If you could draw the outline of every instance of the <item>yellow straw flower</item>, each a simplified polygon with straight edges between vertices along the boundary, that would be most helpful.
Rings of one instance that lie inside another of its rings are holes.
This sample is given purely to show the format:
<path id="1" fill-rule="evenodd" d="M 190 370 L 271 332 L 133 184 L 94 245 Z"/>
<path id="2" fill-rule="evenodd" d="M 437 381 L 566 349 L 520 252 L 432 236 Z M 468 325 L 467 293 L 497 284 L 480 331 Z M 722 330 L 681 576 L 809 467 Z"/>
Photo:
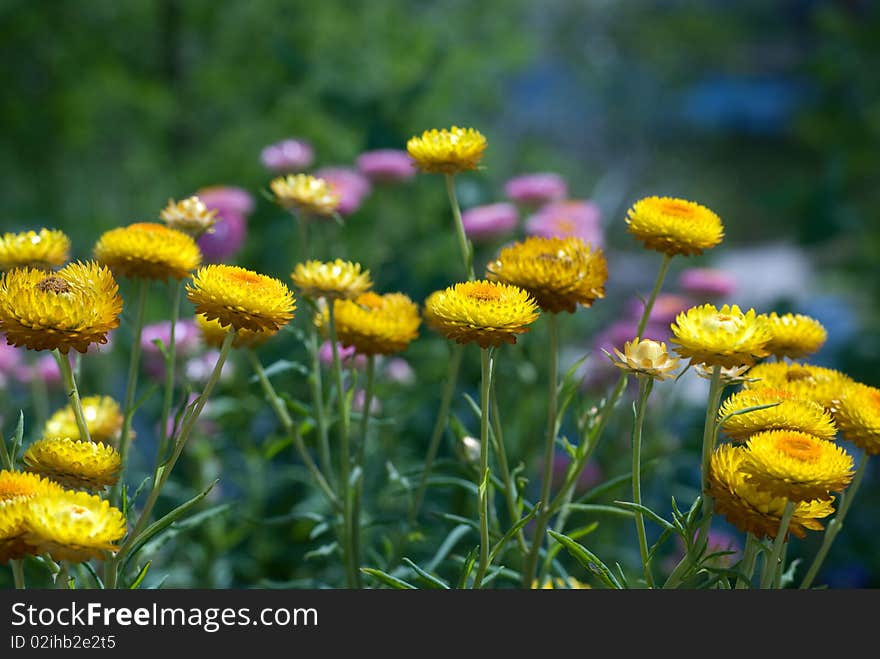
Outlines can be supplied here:
<path id="1" fill-rule="evenodd" d="M 830 492 L 841 492 L 852 480 L 854 473 L 853 458 L 836 444 L 802 432 L 783 430 L 774 430 L 755 434 L 747 441 L 741 468 L 747 481 L 761 491 L 796 502 L 831 498 Z"/>
<path id="2" fill-rule="evenodd" d="M 187 284 L 188 299 L 196 305 L 196 314 L 202 314 L 209 320 L 217 319 L 222 326 L 255 331 L 276 332 L 293 318 L 296 307 L 294 295 L 282 281 L 241 267 L 220 264 L 201 267 L 194 276 L 191 284 Z"/>
<path id="3" fill-rule="evenodd" d="M 869 455 L 880 454 L 880 389 L 859 383 L 850 383 L 844 387 L 841 394 L 832 401 L 832 413 L 840 428 L 843 439 L 851 442 L 862 449 Z"/>
<path id="4" fill-rule="evenodd" d="M 720 371 L 720 381 L 725 384 L 743 383 L 744 379 L 743 374 L 750 369 L 750 365 L 743 365 L 726 368 L 722 367 Z M 698 376 L 704 379 L 712 380 L 714 368 L 705 364 L 695 364 L 694 370 Z"/>
<path id="5" fill-rule="evenodd" d="M 332 216 L 340 204 L 341 199 L 326 180 L 305 174 L 291 174 L 279 177 L 271 181 L 270 187 L 277 203 L 285 209 L 299 211 L 308 215 L 319 216 Z"/>
<path id="6" fill-rule="evenodd" d="M 773 312 L 767 318 L 772 337 L 767 347 L 770 354 L 780 357 L 788 357 L 794 359 L 802 358 L 815 353 L 823 346 L 827 338 L 827 333 L 825 329 L 817 320 L 802 314 L 785 314 L 780 316 Z"/>
<path id="7" fill-rule="evenodd" d="M 106 444 L 66 438 L 42 439 L 35 442 L 24 453 L 23 460 L 30 471 L 40 474 L 71 488 L 80 489 L 99 490 L 117 482 L 121 466 L 121 458 L 117 450 Z"/>
<path id="8" fill-rule="evenodd" d="M 723 444 L 712 453 L 708 480 L 710 493 L 714 500 L 715 510 L 741 531 L 753 533 L 757 537 L 775 538 L 788 500 L 757 489 L 753 483 L 748 482 L 742 468 L 745 458 L 745 447 Z M 820 531 L 824 528 L 819 520 L 833 513 L 832 499 L 796 502 L 788 532 L 802 539 L 808 530 Z"/>
<path id="9" fill-rule="evenodd" d="M 433 129 L 424 131 L 422 135 L 410 138 L 407 143 L 407 151 L 422 172 L 433 173 L 453 174 L 463 171 L 477 169 L 487 146 L 487 140 L 480 132 L 472 128 L 461 128 L 453 125 L 450 129 Z"/>
<path id="10" fill-rule="evenodd" d="M 727 435 L 735 439 L 742 440 L 755 433 L 771 430 L 793 430 L 807 433 L 826 440 L 834 439 L 837 429 L 831 416 L 822 406 L 812 401 L 799 398 L 796 393 L 782 389 L 765 388 L 745 389 L 729 397 L 720 408 L 718 415 L 719 422 L 726 416 L 747 408 L 777 403 L 774 407 L 766 408 L 732 416 L 724 422 L 722 428 Z"/>
<path id="11" fill-rule="evenodd" d="M 481 280 L 456 284 L 428 297 L 426 301 L 426 320 L 430 326 L 448 338 L 460 343 L 477 343 L 483 348 L 516 342 L 516 335 L 527 332 L 530 324 L 539 317 L 538 303 L 523 289 L 512 285 Z"/>
<path id="12" fill-rule="evenodd" d="M 647 339 L 635 339 L 625 343 L 623 352 L 614 347 L 616 357 L 609 355 L 614 365 L 624 370 L 662 380 L 674 377 L 674 371 L 679 367 L 680 359 L 669 356 L 665 343 Z"/>
<path id="13" fill-rule="evenodd" d="M 205 203 L 197 196 L 192 196 L 177 202 L 170 198 L 167 206 L 160 212 L 160 218 L 166 223 L 169 228 L 183 232 L 196 238 L 205 233 L 212 233 L 214 225 L 218 222 L 217 211 L 213 209 L 209 210 Z"/>
<path id="14" fill-rule="evenodd" d="M 1 470 L 0 475 L 0 501 L 5 501 L 23 497 L 28 498 L 62 491 L 62 487 L 58 484 L 35 473 Z"/>
<path id="15" fill-rule="evenodd" d="M 119 326 L 119 315 L 122 310 L 122 300 L 118 293 L 118 286 L 110 270 L 93 262 L 75 262 L 50 275 L 39 269 L 22 268 L 9 271 L 0 280 L 0 330 L 6 333 L 7 343 L 35 350 L 58 350 L 66 355 L 72 348 L 84 353 L 92 343 L 107 343 L 107 332 Z"/>
<path id="16" fill-rule="evenodd" d="M 0 499 L 0 564 L 4 564 L 11 560 L 20 559 L 31 553 L 28 546 L 24 542 L 23 538 L 27 529 L 26 520 L 26 510 L 30 497 L 22 496 L 8 499 Z"/>
<path id="17" fill-rule="evenodd" d="M 357 352 L 366 355 L 387 355 L 403 351 L 418 335 L 418 329 L 421 322 L 418 307 L 409 297 L 401 293 L 392 293 L 381 295 L 371 292 L 366 292 L 351 300 L 336 300 L 334 309 L 337 335 L 339 341 L 346 347 L 354 347 Z M 316 317 L 316 322 L 322 327 L 329 321 L 329 315 L 326 309 Z"/>
<path id="18" fill-rule="evenodd" d="M 217 319 L 208 320 L 203 314 L 196 314 L 195 319 L 205 345 L 220 349 L 228 332 L 228 327 L 224 328 Z M 233 341 L 233 348 L 255 348 L 261 345 L 277 333 L 277 330 L 259 330 L 239 329 Z"/>
<path id="19" fill-rule="evenodd" d="M 854 381 L 848 376 L 835 370 L 803 363 L 765 362 L 750 369 L 746 375 L 749 380 L 743 385 L 749 389 L 768 387 L 790 391 L 796 394 L 800 398 L 814 401 L 829 410 L 832 406 L 832 401 L 840 397 L 845 388 Z"/>
<path id="20" fill-rule="evenodd" d="M 161 224 L 144 222 L 113 229 L 102 234 L 95 246 L 93 251 L 95 258 L 112 269 L 117 276 L 162 280 L 169 278 L 180 279 L 188 277 L 192 271 L 200 265 L 202 258 L 200 249 L 193 238 L 185 233 Z"/>
<path id="21" fill-rule="evenodd" d="M 338 259 L 330 262 L 311 260 L 296 265 L 291 277 L 295 286 L 300 289 L 303 296 L 313 299 L 325 298 L 329 300 L 338 299 L 354 299 L 359 295 L 368 291 L 372 286 L 369 270 L 363 270 L 360 264 Z"/>
<path id="22" fill-rule="evenodd" d="M 710 304 L 690 308 L 679 314 L 671 327 L 674 337 L 669 341 L 677 345 L 676 352 L 683 357 L 691 359 L 693 363 L 701 363 L 729 368 L 754 363 L 755 359 L 768 355 L 766 345 L 771 336 L 765 320 L 757 316 L 753 308 L 743 313 L 737 305 L 724 305 L 720 310 Z"/>
<path id="23" fill-rule="evenodd" d="M 66 492 L 37 497 L 28 501 L 25 513 L 26 531 L 24 540 L 35 554 L 49 553 L 53 559 L 80 562 L 94 558 L 101 559 L 103 551 L 114 551 L 118 549 L 115 543 L 126 534 L 126 521 L 120 510 L 110 506 L 109 502 L 84 492 Z"/>
<path id="24" fill-rule="evenodd" d="M 70 246 L 70 239 L 61 231 L 42 228 L 39 232 L 30 231 L 19 233 L 4 233 L 0 239 L 0 270 L 9 270 L 20 267 L 28 267 L 49 270 L 62 266 L 69 258 Z"/>
<path id="25" fill-rule="evenodd" d="M 669 256 L 701 254 L 704 250 L 712 248 L 720 243 L 724 235 L 724 229 L 721 219 L 711 210 L 695 202 L 675 198 L 654 196 L 640 199 L 628 211 L 626 220 L 629 232 L 644 243 L 646 248 L 663 253 Z"/>
<path id="26" fill-rule="evenodd" d="M 528 291 L 536 300 L 543 311 L 554 313 L 563 311 L 574 312 L 578 304 L 588 307 L 597 299 L 605 298 L 604 286 L 608 277 L 607 262 L 601 250 L 592 248 L 578 237 L 550 238 L 535 236 L 501 250 L 498 258 L 487 265 L 487 279 L 515 285 Z"/>
<path id="27" fill-rule="evenodd" d="M 123 415 L 119 404 L 112 398 L 108 396 L 89 396 L 81 399 L 83 413 L 92 441 L 112 444 L 117 439 L 123 424 Z M 80 439 L 78 427 L 72 406 L 68 405 L 56 411 L 47 421 L 42 432 L 42 438 L 49 439 L 68 437 L 76 440 Z"/>

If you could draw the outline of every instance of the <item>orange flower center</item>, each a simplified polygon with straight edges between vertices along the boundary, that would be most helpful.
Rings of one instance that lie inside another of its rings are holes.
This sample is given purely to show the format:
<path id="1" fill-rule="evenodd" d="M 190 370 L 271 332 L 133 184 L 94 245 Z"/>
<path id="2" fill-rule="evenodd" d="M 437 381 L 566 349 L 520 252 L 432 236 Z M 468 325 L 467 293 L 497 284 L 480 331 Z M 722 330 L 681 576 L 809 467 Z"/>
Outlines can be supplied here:
<path id="1" fill-rule="evenodd" d="M 868 398 L 870 402 L 876 410 L 880 411 L 880 390 L 876 389 L 871 389 L 869 392 Z"/>
<path id="2" fill-rule="evenodd" d="M 784 454 L 792 458 L 803 461 L 816 461 L 821 455 L 821 449 L 818 441 L 822 440 L 811 441 L 802 437 L 788 435 L 784 435 L 776 441 L 776 448 Z"/>
<path id="3" fill-rule="evenodd" d="M 691 219 L 695 219 L 696 215 L 692 207 L 682 202 L 674 200 L 665 200 L 660 205 L 660 210 L 665 214 L 681 218 Z"/>
<path id="4" fill-rule="evenodd" d="M 237 282 L 247 285 L 261 286 L 264 282 L 261 276 L 256 273 L 245 270 L 235 270 L 229 272 L 229 278 Z"/>
<path id="5" fill-rule="evenodd" d="M 368 309 L 374 310 L 383 307 L 383 298 L 379 295 L 373 292 L 366 292 L 357 297 L 357 304 Z"/>
<path id="6" fill-rule="evenodd" d="M 498 300 L 501 296 L 501 292 L 498 287 L 489 283 L 481 282 L 474 282 L 467 290 L 465 294 L 471 298 L 483 301 Z"/>
<path id="7" fill-rule="evenodd" d="M 37 289 L 43 292 L 62 293 L 68 293 L 71 289 L 69 283 L 61 277 L 54 275 L 49 275 L 36 284 Z"/>
<path id="8" fill-rule="evenodd" d="M 147 232 L 158 233 L 166 233 L 168 230 L 166 226 L 155 223 L 136 223 L 129 225 L 129 228 L 134 230 Z"/>

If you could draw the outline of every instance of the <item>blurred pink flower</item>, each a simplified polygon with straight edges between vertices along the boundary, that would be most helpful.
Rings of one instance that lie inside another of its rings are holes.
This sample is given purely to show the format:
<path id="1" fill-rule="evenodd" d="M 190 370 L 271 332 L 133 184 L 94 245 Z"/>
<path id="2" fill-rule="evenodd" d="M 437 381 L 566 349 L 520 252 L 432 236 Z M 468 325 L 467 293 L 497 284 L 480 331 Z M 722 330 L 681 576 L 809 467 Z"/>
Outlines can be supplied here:
<path id="1" fill-rule="evenodd" d="M 314 151 L 307 141 L 290 138 L 265 147 L 261 152 L 261 161 L 266 168 L 279 174 L 297 172 L 302 171 L 310 167 L 314 160 Z"/>
<path id="2" fill-rule="evenodd" d="M 381 149 L 362 153 L 356 160 L 356 165 L 361 174 L 376 183 L 392 183 L 403 182 L 414 177 L 416 173 L 416 168 L 409 154 L 405 151 L 393 149 Z"/>
<path id="3" fill-rule="evenodd" d="M 25 384 L 30 383 L 32 379 L 41 379 L 48 386 L 53 386 L 61 383 L 61 374 L 57 363 L 53 355 L 49 354 L 44 354 L 36 358 L 32 364 L 26 364 L 22 363 L 16 370 L 15 375 L 18 380 Z M 68 355 L 69 360 L 73 355 Z"/>
<path id="4" fill-rule="evenodd" d="M 190 381 L 199 384 L 203 384 L 207 381 L 216 365 L 220 354 L 218 350 L 211 349 L 202 354 L 188 359 L 184 364 L 183 369 L 185 377 Z M 231 362 L 227 360 L 223 365 L 220 372 L 220 381 L 229 381 L 233 376 L 234 372 L 234 368 Z"/>
<path id="5" fill-rule="evenodd" d="M 524 205 L 537 207 L 548 203 L 565 199 L 568 193 L 567 183 L 560 175 L 553 173 L 534 173 L 521 175 L 508 180 L 505 186 L 505 193 L 511 200 Z"/>
<path id="6" fill-rule="evenodd" d="M 362 388 L 355 391 L 352 401 L 352 409 L 357 412 L 362 412 L 364 408 L 365 398 L 365 392 Z M 382 405 L 380 400 L 374 396 L 371 400 L 369 414 L 372 416 L 376 416 L 382 413 Z"/>
<path id="7" fill-rule="evenodd" d="M 218 219 L 211 233 L 204 233 L 197 241 L 207 262 L 217 262 L 225 260 L 235 255 L 244 243 L 247 230 L 247 217 L 254 209 L 254 198 L 244 189 L 231 186 L 213 186 L 199 190 L 197 194 L 209 209 L 216 210 Z"/>
<path id="8" fill-rule="evenodd" d="M 356 170 L 344 167 L 325 167 L 315 171 L 314 176 L 325 180 L 340 197 L 340 202 L 337 210 L 340 215 L 349 215 L 355 212 L 360 206 L 364 198 L 370 194 L 372 187 L 370 180 Z"/>
<path id="9" fill-rule="evenodd" d="M 516 207 L 509 203 L 495 203 L 469 208 L 462 213 L 462 222 L 466 235 L 471 239 L 476 241 L 483 240 L 488 240 L 508 234 L 518 225 L 518 212 Z"/>
<path id="10" fill-rule="evenodd" d="M 165 360 L 155 341 L 160 340 L 167 347 L 170 341 L 170 321 L 162 321 L 145 325 L 142 331 L 141 344 L 144 355 L 145 370 L 152 376 L 156 378 L 163 378 L 165 371 Z M 200 351 L 202 346 L 200 331 L 194 320 L 182 319 L 177 322 L 175 330 L 175 350 L 177 358 L 185 360 L 195 356 Z"/>
<path id="11" fill-rule="evenodd" d="M 713 268 L 690 268 L 681 272 L 679 279 L 679 285 L 684 292 L 698 299 L 709 298 L 724 298 L 733 294 L 737 287 L 736 279 L 731 273 Z"/>
<path id="12" fill-rule="evenodd" d="M 579 200 L 567 200 L 550 203 L 542 207 L 526 220 L 526 232 L 531 235 L 535 235 L 547 237 L 580 237 L 585 243 L 589 243 L 594 247 L 602 247 L 604 243 L 604 238 L 601 226 L 601 212 L 599 208 L 594 202 Z"/>
<path id="13" fill-rule="evenodd" d="M 683 296 L 665 293 L 661 293 L 657 297 L 649 315 L 649 324 L 668 325 L 674 321 L 678 314 L 692 306 L 692 301 Z M 627 317 L 637 322 L 640 319 L 644 309 L 644 302 L 640 299 L 636 298 L 629 301 L 626 307 Z"/>
<path id="14" fill-rule="evenodd" d="M 4 335 L 0 335 L 0 374 L 11 374 L 21 364 L 22 360 L 23 350 L 7 344 L 6 339 Z"/>
<path id="15" fill-rule="evenodd" d="M 340 361 L 344 367 L 349 367 L 353 365 L 359 370 L 363 370 L 366 366 L 367 359 L 365 355 L 357 354 L 354 347 L 345 347 L 338 343 L 338 350 Z M 319 360 L 326 368 L 331 368 L 333 364 L 332 347 L 331 341 L 327 340 L 322 343 L 319 349 Z"/>
<path id="16" fill-rule="evenodd" d="M 399 384 L 408 385 L 413 384 L 416 379 L 416 373 L 405 358 L 395 357 L 389 360 L 385 366 L 385 376 L 391 381 Z"/>

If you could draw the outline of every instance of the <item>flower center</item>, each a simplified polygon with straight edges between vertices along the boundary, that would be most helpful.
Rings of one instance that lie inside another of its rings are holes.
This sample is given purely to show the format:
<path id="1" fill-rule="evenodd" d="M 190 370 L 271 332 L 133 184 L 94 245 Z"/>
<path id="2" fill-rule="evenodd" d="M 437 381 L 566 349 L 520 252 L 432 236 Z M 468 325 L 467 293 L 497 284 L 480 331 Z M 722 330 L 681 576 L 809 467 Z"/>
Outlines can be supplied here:
<path id="1" fill-rule="evenodd" d="M 261 276 L 255 273 L 247 271 L 239 271 L 238 270 L 230 272 L 229 277 L 238 282 L 247 285 L 261 285 L 263 282 Z"/>
<path id="2" fill-rule="evenodd" d="M 805 461 L 816 461 L 821 455 L 821 450 L 818 443 L 804 438 L 786 435 L 779 438 L 776 443 L 776 448 L 785 455 L 798 460 Z"/>
<path id="3" fill-rule="evenodd" d="M 695 219 L 696 215 L 690 206 L 679 201 L 671 200 L 661 202 L 660 210 L 665 214 L 681 218 L 691 219 Z"/>
<path id="4" fill-rule="evenodd" d="M 136 223 L 128 226 L 129 228 L 134 230 L 147 232 L 158 233 L 165 233 L 169 230 L 165 226 L 155 223 Z"/>
<path id="5" fill-rule="evenodd" d="M 734 316 L 726 314 L 717 313 L 708 318 L 705 324 L 706 324 L 707 328 L 713 331 L 719 330 L 732 333 L 738 330 L 739 326 L 739 319 Z"/>
<path id="6" fill-rule="evenodd" d="M 381 308 L 383 304 L 383 300 L 381 296 L 373 292 L 367 292 L 357 297 L 357 304 L 365 308 L 373 310 Z"/>
<path id="7" fill-rule="evenodd" d="M 471 285 L 466 292 L 466 295 L 471 298 L 483 301 L 496 300 L 501 297 L 501 292 L 498 287 L 489 283 L 481 282 L 476 282 Z"/>
<path id="8" fill-rule="evenodd" d="M 50 292 L 58 294 L 70 292 L 71 289 L 69 283 L 61 277 L 54 275 L 49 275 L 36 284 L 37 289 L 43 292 Z"/>

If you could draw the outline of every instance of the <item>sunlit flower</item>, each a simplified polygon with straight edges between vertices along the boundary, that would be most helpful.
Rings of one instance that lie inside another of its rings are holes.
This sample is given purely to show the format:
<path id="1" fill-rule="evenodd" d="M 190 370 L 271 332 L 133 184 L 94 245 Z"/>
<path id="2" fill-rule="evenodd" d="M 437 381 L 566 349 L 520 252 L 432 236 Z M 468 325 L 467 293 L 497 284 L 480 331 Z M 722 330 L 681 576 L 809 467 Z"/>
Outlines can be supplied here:
<path id="1" fill-rule="evenodd" d="M 770 353 L 778 357 L 788 357 L 794 359 L 802 358 L 815 353 L 823 346 L 827 338 L 827 333 L 824 327 L 816 320 L 805 315 L 788 313 L 781 316 L 773 312 L 768 317 L 768 325 L 772 335 L 771 339 L 767 346 Z"/>
<path id="2" fill-rule="evenodd" d="M 406 151 L 395 149 L 380 149 L 361 153 L 356 160 L 356 165 L 359 171 L 370 180 L 379 183 L 396 183 L 405 181 L 414 177 L 416 170 L 412 159 Z"/>
<path id="3" fill-rule="evenodd" d="M 197 238 L 207 232 L 213 232 L 213 228 L 218 220 L 216 210 L 209 209 L 205 203 L 197 196 L 192 196 L 177 202 L 169 200 L 168 204 L 160 213 L 160 217 L 170 228 L 178 230 Z"/>
<path id="4" fill-rule="evenodd" d="M 568 187 L 566 181 L 557 173 L 532 173 L 517 176 L 508 180 L 504 186 L 505 194 L 513 201 L 528 206 L 540 206 L 548 203 L 565 199 L 568 194 Z"/>
<path id="5" fill-rule="evenodd" d="M 40 439 L 30 445 L 23 455 L 23 460 L 30 471 L 42 475 L 68 487 L 77 489 L 100 490 L 117 482 L 121 465 L 120 454 L 111 446 L 101 443 L 65 438 Z"/>
<path id="6" fill-rule="evenodd" d="M 123 424 L 123 415 L 119 404 L 112 398 L 108 396 L 88 396 L 81 399 L 83 415 L 92 441 L 113 444 L 117 439 Z M 44 427 L 42 435 L 43 439 L 70 438 L 76 440 L 81 439 L 72 405 L 68 405 L 58 410 L 49 418 Z"/>
<path id="7" fill-rule="evenodd" d="M 231 328 L 273 332 L 278 330 L 292 319 L 296 308 L 294 295 L 282 281 L 238 266 L 216 264 L 201 267 L 186 288 L 188 298 L 196 307 L 196 314 L 203 314 L 209 320 L 217 319 L 222 326 Z"/>
<path id="8" fill-rule="evenodd" d="M 846 385 L 835 399 L 831 403 L 833 415 L 839 426 L 844 439 L 863 449 L 867 454 L 872 455 L 880 454 L 880 389 L 859 383 L 851 383 Z"/>
<path id="9" fill-rule="evenodd" d="M 369 270 L 363 270 L 360 264 L 338 259 L 330 262 L 311 260 L 296 265 L 291 277 L 295 286 L 300 289 L 302 295 L 312 299 L 324 298 L 328 300 L 337 299 L 352 299 L 363 293 L 367 292 L 372 286 Z"/>
<path id="10" fill-rule="evenodd" d="M 775 403 L 775 406 L 730 416 L 722 425 L 724 432 L 730 437 L 741 440 L 761 431 L 776 430 L 789 430 L 805 432 L 823 439 L 832 440 L 836 434 L 837 429 L 831 416 L 822 406 L 812 401 L 799 398 L 796 393 L 782 389 L 764 388 L 755 388 L 741 391 L 729 397 L 720 408 L 718 415 L 719 421 L 727 416 L 745 409 Z"/>
<path id="11" fill-rule="evenodd" d="M 200 249 L 190 235 L 157 223 L 137 223 L 114 229 L 103 233 L 94 247 L 94 257 L 108 267 L 118 276 L 163 280 L 168 278 L 181 279 L 189 276 L 192 271 L 200 265 L 202 257 Z"/>
<path id="12" fill-rule="evenodd" d="M 708 478 L 709 491 L 714 500 L 715 510 L 742 532 L 754 534 L 758 538 L 764 537 L 775 538 L 788 500 L 757 489 L 753 483 L 748 482 L 742 468 L 745 458 L 745 447 L 722 443 L 712 454 Z M 802 539 L 808 530 L 820 531 L 824 528 L 819 520 L 833 514 L 832 499 L 796 502 L 788 531 Z"/>
<path id="13" fill-rule="evenodd" d="M 690 358 L 693 363 L 702 363 L 729 368 L 754 363 L 756 358 L 767 356 L 766 344 L 771 338 L 764 319 L 758 317 L 752 308 L 743 313 L 738 306 L 724 305 L 720 310 L 709 303 L 682 312 L 671 327 L 673 334 L 670 342 L 676 345 L 675 351 L 684 358 Z"/>
<path id="14" fill-rule="evenodd" d="M 36 473 L 12 471 L 3 469 L 0 473 L 0 502 L 6 501 L 18 498 L 29 498 L 63 491 L 61 485 Z"/>
<path id="15" fill-rule="evenodd" d="M 44 228 L 37 232 L 29 231 L 18 233 L 6 233 L 0 236 L 0 270 L 8 270 L 20 267 L 28 267 L 49 270 L 62 266 L 69 258 L 71 242 L 67 235 L 58 230 L 50 230 Z"/>
<path id="16" fill-rule="evenodd" d="M 340 203 L 340 196 L 333 189 L 329 183 L 323 179 L 304 174 L 297 174 L 279 177 L 271 181 L 270 187 L 277 203 L 284 208 L 297 211 L 309 216 L 330 217 L 337 211 Z"/>
<path id="17" fill-rule="evenodd" d="M 312 146 L 304 140 L 290 138 L 267 146 L 261 152 L 260 158 L 263 165 L 269 170 L 280 173 L 286 173 L 302 171 L 311 166 L 314 160 L 314 152 Z"/>
<path id="18" fill-rule="evenodd" d="M 30 549 L 24 542 L 23 538 L 27 529 L 26 522 L 26 513 L 29 497 L 16 497 L 7 499 L 0 499 L 0 564 L 4 564 L 11 560 L 18 560 L 31 553 Z"/>
<path id="19" fill-rule="evenodd" d="M 580 239 L 594 247 L 602 247 L 604 243 L 604 237 L 601 225 L 601 211 L 598 205 L 591 201 L 585 200 L 563 200 L 549 203 L 543 206 L 534 214 L 527 218 L 525 225 L 525 230 L 528 235 L 540 236 L 550 238 L 562 238 L 575 237 Z"/>
<path id="20" fill-rule="evenodd" d="M 670 256 L 699 254 L 719 244 L 724 236 L 721 219 L 712 211 L 697 203 L 682 199 L 655 196 L 640 199 L 628 211 L 626 221 L 630 233 L 643 242 L 648 249 L 661 252 Z"/>
<path id="21" fill-rule="evenodd" d="M 530 292 L 544 312 L 558 313 L 563 311 L 574 312 L 579 304 L 588 308 L 597 299 L 604 298 L 605 292 L 604 287 L 608 276 L 607 263 L 602 251 L 585 244 L 578 238 L 553 238 L 531 237 L 501 250 L 498 258 L 487 265 L 487 275 L 489 279 L 518 286 Z"/>
<path id="22" fill-rule="evenodd" d="M 407 143 L 407 151 L 422 172 L 452 174 L 477 168 L 487 146 L 487 140 L 480 132 L 472 128 L 461 128 L 453 125 L 450 129 L 433 129 L 424 131 L 422 135 L 410 138 Z"/>
<path id="23" fill-rule="evenodd" d="M 108 332 L 120 325 L 119 315 L 122 310 L 122 299 L 118 294 L 118 286 L 110 270 L 94 262 L 75 262 L 50 275 L 39 269 L 21 268 L 5 273 L 0 281 L 0 331 L 5 332 L 9 344 L 36 350 L 57 350 L 66 355 L 71 348 L 84 353 L 92 343 L 106 344 Z"/>
<path id="24" fill-rule="evenodd" d="M 648 339 L 635 339 L 625 343 L 623 353 L 615 347 L 614 352 L 616 357 L 610 356 L 613 363 L 623 370 L 661 380 L 669 379 L 675 376 L 674 372 L 679 366 L 680 359 L 668 355 L 666 344 Z"/>
<path id="25" fill-rule="evenodd" d="M 80 562 L 93 558 L 101 559 L 104 551 L 114 551 L 118 549 L 115 543 L 126 534 L 126 521 L 120 510 L 110 506 L 109 502 L 84 492 L 63 492 L 29 500 L 25 512 L 26 532 L 23 539 L 36 554 L 48 553 L 53 559 Z"/>
<path id="26" fill-rule="evenodd" d="M 528 326 L 539 317 L 539 308 L 534 299 L 522 288 L 512 285 L 481 280 L 456 284 L 429 296 L 425 303 L 427 324 L 448 338 L 460 343 L 477 343 L 483 348 L 516 342 L 516 336 L 529 330 Z"/>
<path id="27" fill-rule="evenodd" d="M 496 203 L 472 207 L 462 212 L 462 225 L 468 238 L 476 241 L 489 240 L 508 234 L 516 227 L 518 220 L 518 212 L 514 205 L 507 203 Z"/>
<path id="28" fill-rule="evenodd" d="M 229 327 L 223 327 L 217 319 L 208 320 L 203 314 L 196 314 L 195 319 L 205 345 L 215 348 L 221 348 L 224 340 L 229 331 Z M 233 341 L 233 348 L 239 348 L 246 347 L 255 348 L 261 345 L 277 333 L 277 330 L 251 330 L 242 328 L 238 330 Z"/>
<path id="29" fill-rule="evenodd" d="M 366 292 L 351 300 L 334 300 L 334 311 L 338 340 L 343 346 L 355 348 L 356 352 L 367 355 L 383 354 L 387 355 L 403 351 L 418 336 L 418 328 L 421 322 L 418 307 L 409 297 L 401 293 L 392 293 L 381 295 L 371 292 Z M 328 314 L 326 309 L 316 319 L 322 327 L 328 322 Z"/>
<path id="30" fill-rule="evenodd" d="M 853 380 L 842 372 L 827 368 L 804 363 L 766 362 L 754 366 L 745 375 L 754 382 L 746 382 L 745 386 L 750 389 L 768 387 L 790 391 L 797 394 L 799 398 L 815 401 L 827 409 L 831 409 L 833 400 L 840 397 L 844 390 Z"/>

